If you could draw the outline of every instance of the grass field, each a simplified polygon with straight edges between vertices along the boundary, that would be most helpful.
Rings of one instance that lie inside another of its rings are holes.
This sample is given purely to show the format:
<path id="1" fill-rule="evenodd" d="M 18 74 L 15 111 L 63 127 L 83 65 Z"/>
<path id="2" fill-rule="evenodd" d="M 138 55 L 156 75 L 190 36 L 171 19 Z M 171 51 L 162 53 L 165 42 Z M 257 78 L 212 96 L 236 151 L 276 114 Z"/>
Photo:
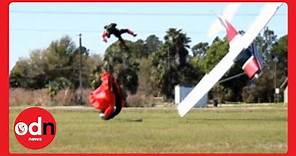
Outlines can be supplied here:
<path id="1" fill-rule="evenodd" d="M 135 153 L 198 153 L 283 153 L 287 152 L 287 107 L 281 104 L 273 105 L 248 105 L 245 104 L 237 106 L 226 106 L 218 108 L 210 108 L 196 109 L 192 111 L 184 118 L 180 118 L 174 108 L 125 108 L 119 116 L 112 120 L 108 121 L 104 121 L 100 120 L 96 111 L 91 108 L 73 109 L 47 108 L 54 116 L 57 122 L 57 132 L 54 141 L 46 148 L 39 150 L 29 150 L 20 145 L 15 138 L 13 131 L 13 123 L 17 115 L 23 108 L 10 107 L 10 152 L 24 153 L 41 152 L 68 153 L 78 152 L 89 153 Z"/>

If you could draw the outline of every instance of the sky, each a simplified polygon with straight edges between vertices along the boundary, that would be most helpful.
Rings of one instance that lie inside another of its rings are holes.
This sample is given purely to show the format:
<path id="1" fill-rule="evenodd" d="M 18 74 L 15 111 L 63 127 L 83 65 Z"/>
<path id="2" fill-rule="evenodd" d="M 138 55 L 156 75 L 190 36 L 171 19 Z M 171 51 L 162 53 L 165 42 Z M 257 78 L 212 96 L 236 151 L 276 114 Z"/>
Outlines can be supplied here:
<path id="1" fill-rule="evenodd" d="M 149 35 L 154 34 L 162 41 L 166 31 L 170 28 L 182 29 L 192 41 L 189 45 L 192 46 L 200 42 L 212 42 L 214 37 L 208 37 L 208 30 L 217 19 L 217 15 L 221 15 L 224 9 L 229 3 L 140 3 L 105 3 L 101 2 L 93 3 L 32 3 L 17 2 L 10 4 L 9 11 L 9 69 L 11 70 L 17 61 L 21 58 L 29 58 L 32 50 L 47 48 L 52 41 L 59 40 L 62 36 L 69 35 L 78 47 L 79 35 L 77 34 L 82 33 L 82 45 L 88 48 L 91 54 L 98 54 L 103 55 L 106 48 L 118 39 L 111 37 L 108 41 L 108 43 L 104 43 L 101 36 L 104 26 L 112 22 L 116 22 L 119 28 L 129 28 L 136 32 L 139 36 L 133 37 L 125 34 L 122 38 L 134 41 L 141 39 L 145 40 Z M 232 21 L 233 25 L 239 30 L 246 30 L 254 20 L 265 3 L 243 3 L 241 4 Z M 283 4 L 267 26 L 272 30 L 280 37 L 287 34 L 288 28 L 287 4 Z M 222 37 L 225 35 L 224 30 L 216 35 Z"/>

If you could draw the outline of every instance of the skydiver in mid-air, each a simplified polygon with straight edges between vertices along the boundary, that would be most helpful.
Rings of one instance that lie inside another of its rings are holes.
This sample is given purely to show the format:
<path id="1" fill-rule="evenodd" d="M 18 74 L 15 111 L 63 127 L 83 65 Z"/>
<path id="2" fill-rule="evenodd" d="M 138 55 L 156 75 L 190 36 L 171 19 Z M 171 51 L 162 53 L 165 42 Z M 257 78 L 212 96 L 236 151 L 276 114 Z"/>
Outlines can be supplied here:
<path id="1" fill-rule="evenodd" d="M 117 37 L 120 42 L 123 46 L 127 48 L 123 39 L 121 36 L 122 34 L 127 33 L 135 37 L 138 35 L 129 29 L 120 29 L 116 28 L 117 24 L 115 23 L 111 23 L 111 24 L 104 26 L 105 31 L 104 31 L 102 35 L 104 43 L 105 42 L 107 42 L 107 38 L 111 38 L 110 37 L 112 33 L 115 37 Z"/>

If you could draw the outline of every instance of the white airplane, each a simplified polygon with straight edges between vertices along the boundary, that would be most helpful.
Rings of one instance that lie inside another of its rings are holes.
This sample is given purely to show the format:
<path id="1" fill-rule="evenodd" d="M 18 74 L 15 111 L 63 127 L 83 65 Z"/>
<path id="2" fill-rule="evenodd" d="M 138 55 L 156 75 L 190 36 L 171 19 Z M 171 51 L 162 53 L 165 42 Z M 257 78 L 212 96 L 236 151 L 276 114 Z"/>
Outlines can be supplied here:
<path id="1" fill-rule="evenodd" d="M 262 64 L 259 58 L 257 58 L 256 53 L 253 53 L 255 47 L 252 43 L 253 41 L 260 32 L 267 24 L 282 4 L 283 3 L 276 3 L 270 2 L 265 5 L 255 20 L 246 32 L 246 33 L 242 35 L 237 32 L 230 22 L 219 17 L 220 21 L 225 28 L 227 33 L 227 37 L 229 44 L 229 51 L 219 63 L 208 73 L 207 73 L 177 107 L 178 112 L 181 117 L 184 117 L 196 103 L 198 103 L 200 100 L 221 78 L 232 66 L 235 62 L 239 62 L 243 61 L 242 67 L 249 78 L 257 77 L 262 67 Z M 243 55 L 249 53 L 245 51 L 251 52 L 250 57 L 245 57 L 245 60 Z"/>

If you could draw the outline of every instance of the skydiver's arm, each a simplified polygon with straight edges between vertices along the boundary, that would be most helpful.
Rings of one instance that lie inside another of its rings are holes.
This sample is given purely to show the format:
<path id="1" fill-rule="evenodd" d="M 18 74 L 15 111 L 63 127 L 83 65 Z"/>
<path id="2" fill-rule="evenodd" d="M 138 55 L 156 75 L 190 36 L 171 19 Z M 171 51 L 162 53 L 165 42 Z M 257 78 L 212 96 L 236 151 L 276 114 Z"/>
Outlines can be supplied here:
<path id="1" fill-rule="evenodd" d="M 103 41 L 106 42 L 107 42 L 107 37 L 108 39 L 109 33 L 105 31 L 104 31 L 102 35 Z"/>

